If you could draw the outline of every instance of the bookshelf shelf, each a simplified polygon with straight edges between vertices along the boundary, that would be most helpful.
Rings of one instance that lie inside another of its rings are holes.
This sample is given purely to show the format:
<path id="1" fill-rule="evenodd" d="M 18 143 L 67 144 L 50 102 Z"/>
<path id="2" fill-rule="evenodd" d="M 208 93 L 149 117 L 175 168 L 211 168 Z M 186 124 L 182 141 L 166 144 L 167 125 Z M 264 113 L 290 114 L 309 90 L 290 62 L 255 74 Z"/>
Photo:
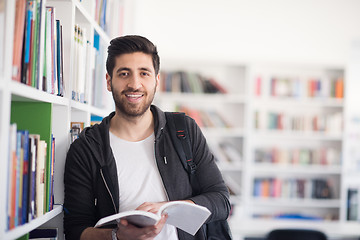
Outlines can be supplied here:
<path id="1" fill-rule="evenodd" d="M 24 225 L 20 226 L 13 230 L 11 230 L 5 233 L 3 238 L 2 239 L 6 240 L 10 240 L 18 238 L 24 235 L 25 234 L 49 221 L 62 213 L 64 207 L 60 206 L 55 206 L 53 210 L 47 213 L 42 216 L 35 219 Z"/>
<path id="2" fill-rule="evenodd" d="M 342 99 L 324 98 L 295 98 L 295 99 L 291 97 L 256 97 L 253 102 L 255 106 L 261 106 L 270 107 L 275 106 L 279 108 L 286 106 L 292 106 L 301 107 L 301 106 L 313 108 L 340 108 L 344 107 L 344 100 Z"/>
<path id="3" fill-rule="evenodd" d="M 51 94 L 42 91 L 18 82 L 11 81 L 10 84 L 10 89 L 13 96 L 12 95 L 12 100 L 15 101 L 32 101 L 47 102 L 56 104 L 61 105 L 69 105 L 69 100 L 65 98 Z"/>
<path id="4" fill-rule="evenodd" d="M 297 165 L 283 164 L 279 163 L 281 164 L 254 164 L 254 173 L 257 174 L 268 174 L 270 175 L 275 174 L 282 175 L 286 174 L 287 175 L 291 175 L 295 174 L 300 176 L 301 175 L 336 175 L 341 174 L 342 169 L 341 166 L 323 165 L 313 165 L 309 164 L 305 166 Z"/>
<path id="5" fill-rule="evenodd" d="M 71 103 L 71 108 L 77 110 L 86 112 L 89 111 L 89 105 L 87 104 L 72 100 L 70 101 Z"/>
<path id="6" fill-rule="evenodd" d="M 320 133 L 322 132 L 306 132 L 296 131 L 274 130 L 255 130 L 254 133 L 255 137 L 260 138 L 264 138 L 271 139 L 275 138 L 281 140 L 301 140 L 320 141 L 342 141 L 343 137 L 342 134 Z"/>
<path id="7" fill-rule="evenodd" d="M 340 208 L 340 200 L 338 199 L 307 199 L 285 198 L 271 198 L 263 199 L 255 198 L 255 196 L 252 200 L 252 203 L 257 206 L 279 207 L 287 207 L 308 208 Z"/>
<path id="8" fill-rule="evenodd" d="M 114 110 L 110 108 L 111 109 L 101 109 L 97 107 L 89 106 L 89 112 L 93 115 L 100 116 L 98 117 L 103 117 L 107 116 L 110 112 L 114 111 Z"/>

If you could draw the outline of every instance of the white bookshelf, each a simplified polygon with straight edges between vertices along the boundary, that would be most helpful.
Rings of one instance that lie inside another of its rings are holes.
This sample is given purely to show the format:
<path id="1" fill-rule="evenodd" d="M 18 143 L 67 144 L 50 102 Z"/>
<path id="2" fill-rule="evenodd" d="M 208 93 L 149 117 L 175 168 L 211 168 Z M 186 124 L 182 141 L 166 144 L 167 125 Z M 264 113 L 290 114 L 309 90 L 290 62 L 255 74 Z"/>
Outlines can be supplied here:
<path id="1" fill-rule="evenodd" d="M 345 188 L 342 184 L 345 179 L 343 170 L 345 160 L 341 156 L 345 136 L 342 129 L 332 129 L 324 131 L 255 128 L 254 124 L 255 118 L 253 114 L 257 111 L 265 112 L 269 111 L 298 112 L 303 115 L 312 114 L 325 114 L 340 113 L 343 119 L 347 101 L 345 92 L 345 98 L 323 97 L 309 97 L 305 94 L 298 97 L 278 96 L 270 96 L 268 92 L 270 88 L 266 82 L 262 85 L 262 94 L 258 96 L 255 92 L 255 80 L 260 74 L 263 81 L 268 81 L 272 76 L 279 77 L 290 77 L 299 76 L 303 84 L 310 78 L 329 79 L 345 76 L 345 87 L 348 83 L 345 74 L 345 66 L 334 66 L 278 63 L 269 64 L 243 63 L 238 68 L 237 78 L 228 75 L 235 72 L 233 63 L 224 62 L 218 64 L 215 70 L 209 60 L 185 63 L 180 58 L 178 63 L 173 59 L 169 60 L 164 59 L 162 70 L 169 71 L 183 70 L 191 72 L 195 71 L 212 76 L 229 89 L 229 94 L 203 94 L 158 92 L 155 103 L 165 110 L 173 111 L 172 107 L 181 104 L 201 109 L 222 107 L 227 109 L 222 114 L 235 115 L 240 124 L 229 128 L 213 128 L 203 127 L 202 130 L 209 143 L 213 141 L 235 141 L 242 154 L 242 160 L 240 164 L 224 162 L 219 162 L 218 165 L 225 178 L 229 176 L 234 180 L 241 191 L 239 195 L 231 196 L 231 202 L 235 204 L 234 215 L 229 218 L 234 235 L 238 233 L 244 238 L 246 231 L 237 231 L 237 226 L 245 221 L 263 224 L 263 219 L 253 218 L 254 215 L 297 211 L 306 215 L 317 214 L 325 217 L 332 216 L 336 218 L 331 220 L 334 225 L 343 222 L 344 218 L 342 215 L 345 208 L 346 197 L 343 192 Z M 260 177 L 287 179 L 305 179 L 309 181 L 316 178 L 327 179 L 335 183 L 333 198 L 327 199 L 297 198 L 261 198 L 253 196 L 253 180 Z M 254 151 L 258 148 L 270 148 L 272 147 L 291 149 L 316 149 L 324 147 L 334 148 L 339 151 L 338 162 L 333 165 L 305 164 L 255 163 L 254 158 Z M 305 226 L 314 222 L 310 220 L 302 220 L 297 226 Z M 320 226 L 327 224 L 328 220 L 318 222 Z"/>
<path id="2" fill-rule="evenodd" d="M 4 59 L 6 59 L 1 67 L 0 82 L 0 158 L 1 165 L 0 172 L 0 192 L 2 192 L 0 199 L 0 239 L 8 240 L 20 237 L 34 229 L 43 226 L 54 228 L 58 228 L 59 239 L 64 239 L 63 230 L 63 194 L 64 190 L 63 183 L 64 166 L 67 151 L 70 145 L 70 121 L 85 122 L 84 126 L 89 126 L 91 114 L 103 117 L 108 115 L 115 108 L 112 104 L 101 107 L 94 107 L 90 97 L 88 103 L 81 103 L 71 99 L 72 83 L 73 80 L 72 75 L 74 63 L 74 28 L 75 24 L 79 24 L 86 29 L 87 38 L 93 45 L 94 32 L 98 33 L 105 49 L 109 43 L 110 39 L 107 32 L 102 29 L 96 22 L 94 17 L 95 11 L 95 0 L 88 1 L 68 0 L 52 0 L 42 1 L 43 7 L 47 6 L 51 6 L 55 7 L 55 18 L 60 20 L 63 27 L 63 54 L 65 93 L 64 97 L 56 96 L 18 82 L 11 80 L 13 43 L 15 11 L 15 1 L 9 0 L 5 0 L 5 34 L 0 37 L 4 39 Z M 55 150 L 54 195 L 54 209 L 38 217 L 23 225 L 17 226 L 13 229 L 7 230 L 7 220 L 8 164 L 9 155 L 8 142 L 12 102 L 26 102 L 31 104 L 42 103 L 49 103 L 51 106 L 51 131 L 56 140 Z M 124 1 L 116 1 L 115 6 L 120 6 Z M 105 82 L 105 76 L 101 79 L 94 79 L 97 81 Z M 110 93 L 105 98 L 109 99 Z M 91 95 L 91 88 L 88 90 Z M 105 104 L 109 102 L 105 100 Z"/>

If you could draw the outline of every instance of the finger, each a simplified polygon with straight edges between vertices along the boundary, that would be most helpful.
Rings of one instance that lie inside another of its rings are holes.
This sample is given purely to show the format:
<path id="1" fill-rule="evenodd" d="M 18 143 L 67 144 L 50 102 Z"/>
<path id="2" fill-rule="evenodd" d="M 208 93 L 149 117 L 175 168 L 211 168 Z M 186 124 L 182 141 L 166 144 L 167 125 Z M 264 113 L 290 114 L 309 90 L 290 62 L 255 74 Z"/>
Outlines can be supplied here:
<path id="1" fill-rule="evenodd" d="M 163 227 L 166 223 L 168 216 L 167 214 L 163 214 L 161 217 L 160 221 L 155 225 L 156 232 L 158 232 L 159 233 L 162 229 Z"/>
<path id="2" fill-rule="evenodd" d="M 129 223 L 128 222 L 126 219 L 120 219 L 120 222 L 118 223 L 118 227 L 124 226 L 128 226 Z"/>

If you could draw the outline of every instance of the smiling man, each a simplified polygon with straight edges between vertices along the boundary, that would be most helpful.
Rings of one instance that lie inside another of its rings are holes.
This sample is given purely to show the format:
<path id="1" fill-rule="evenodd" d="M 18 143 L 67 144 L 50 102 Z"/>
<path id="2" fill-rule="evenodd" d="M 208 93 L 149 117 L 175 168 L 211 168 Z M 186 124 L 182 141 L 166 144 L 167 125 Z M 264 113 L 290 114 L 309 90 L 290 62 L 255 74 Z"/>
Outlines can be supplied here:
<path id="1" fill-rule="evenodd" d="M 197 179 L 201 190 L 199 194 L 193 195 L 189 177 L 180 160 L 172 143 L 168 130 L 165 113 L 155 106 L 151 105 L 159 82 L 159 70 L 160 62 L 156 47 L 146 38 L 139 36 L 124 36 L 112 40 L 108 49 L 107 68 L 106 78 L 108 91 L 112 92 L 115 105 L 115 111 L 103 119 L 102 123 L 85 129 L 80 136 L 71 146 L 67 155 L 64 179 L 65 186 L 64 213 L 64 227 L 67 240 L 77 239 L 88 240 L 94 239 L 133 240 L 141 239 L 174 240 L 207 239 L 205 227 L 201 228 L 194 237 L 166 223 L 167 216 L 163 216 L 159 223 L 153 226 L 141 228 L 130 224 L 124 220 L 109 229 L 92 228 L 100 218 L 123 211 L 137 209 L 156 213 L 163 204 L 169 201 L 180 200 L 201 205 L 209 209 L 212 213 L 207 222 L 227 219 L 230 209 L 229 194 L 204 137 L 193 119 L 186 117 L 190 139 L 192 145 L 194 161 L 197 165 Z"/>

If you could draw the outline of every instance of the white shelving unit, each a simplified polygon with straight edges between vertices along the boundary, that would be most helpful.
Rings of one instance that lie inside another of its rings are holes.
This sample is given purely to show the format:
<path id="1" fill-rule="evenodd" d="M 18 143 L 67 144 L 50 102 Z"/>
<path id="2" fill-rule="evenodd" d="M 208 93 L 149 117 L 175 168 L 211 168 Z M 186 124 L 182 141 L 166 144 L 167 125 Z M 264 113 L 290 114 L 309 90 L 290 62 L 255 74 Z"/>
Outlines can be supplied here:
<path id="1" fill-rule="evenodd" d="M 208 61 L 202 62 L 195 62 L 180 61 L 172 59 L 163 59 L 161 69 L 166 73 L 174 73 L 180 71 L 193 74 L 200 74 L 201 77 L 208 78 L 212 78 L 227 89 L 227 94 L 214 93 L 192 93 L 170 92 L 158 91 L 155 97 L 155 104 L 165 111 L 177 111 L 177 106 L 182 106 L 198 112 L 213 110 L 219 113 L 228 122 L 230 126 L 216 125 L 202 127 L 202 131 L 218 160 L 218 166 L 224 175 L 224 179 L 231 190 L 230 202 L 235 206 L 234 211 L 240 211 L 240 205 L 243 201 L 244 187 L 244 177 L 243 173 L 246 162 L 244 159 L 246 155 L 246 139 L 248 132 L 248 127 L 246 118 L 248 109 L 247 105 L 249 100 L 248 91 L 247 72 L 245 67 L 241 65 L 226 64 Z M 230 155 L 226 156 L 224 148 L 220 148 L 220 144 L 228 145 L 229 143 L 237 149 L 237 153 L 235 157 Z M 164 84 L 165 79 L 162 79 L 161 84 Z"/>
<path id="2" fill-rule="evenodd" d="M 47 93 L 18 82 L 11 80 L 14 23 L 15 15 L 15 1 L 9 0 L 5 0 L 5 32 L 0 34 L 4 41 L 4 59 L 6 59 L 1 67 L 0 82 L 0 158 L 1 165 L 0 172 L 0 192 L 2 192 L 0 199 L 0 239 L 8 240 L 18 238 L 36 228 L 43 226 L 59 229 L 59 239 L 64 239 L 63 232 L 62 208 L 63 198 L 63 177 L 66 154 L 70 144 L 70 122 L 74 121 L 79 122 L 84 122 L 86 127 L 90 125 L 90 117 L 93 115 L 104 117 L 114 110 L 112 105 L 106 105 L 100 108 L 92 106 L 91 97 L 89 103 L 81 103 L 71 99 L 72 83 L 73 62 L 74 44 L 74 28 L 75 24 L 79 24 L 86 29 L 87 38 L 93 45 L 94 31 L 98 33 L 102 42 L 108 45 L 110 38 L 106 32 L 98 25 L 94 19 L 95 9 L 95 0 L 89 1 L 67 0 L 63 1 L 57 0 L 51 0 L 43 1 L 43 7 L 48 6 L 53 6 L 56 10 L 56 19 L 60 20 L 63 27 L 64 70 L 65 96 L 61 97 Z M 31 104 L 44 103 L 49 103 L 52 109 L 51 114 L 51 130 L 56 140 L 55 153 L 54 193 L 55 203 L 53 210 L 23 225 L 18 226 L 11 230 L 7 230 L 7 197 L 8 187 L 8 164 L 9 154 L 8 143 L 11 112 L 11 107 L 13 102 L 26 102 Z M 97 79 L 95 80 L 105 82 L 105 75 L 103 79 Z M 109 92 L 107 98 L 112 97 Z M 115 5 L 121 4 L 121 1 Z M 90 88 L 88 93 L 91 94 Z"/>
<path id="3" fill-rule="evenodd" d="M 270 81 L 272 77 L 291 79 L 297 77 L 303 85 L 310 79 L 338 79 L 345 75 L 345 66 L 302 65 L 276 64 L 258 64 L 254 63 L 244 64 L 238 67 L 238 72 L 234 71 L 234 63 L 218 63 L 216 68 L 207 60 L 195 63 L 165 59 L 162 63 L 162 71 L 174 71 L 197 72 L 204 76 L 213 77 L 229 89 L 229 94 L 203 94 L 158 92 L 155 103 L 165 110 L 174 111 L 174 106 L 181 105 L 190 106 L 195 109 L 210 108 L 216 108 L 221 105 L 225 110 L 221 113 L 227 116 L 235 115 L 239 124 L 232 128 L 201 128 L 211 147 L 213 142 L 220 142 L 224 139 L 237 142 L 237 146 L 242 154 L 242 160 L 239 165 L 219 161 L 218 165 L 225 179 L 231 177 L 231 184 L 237 183 L 238 195 L 232 196 L 231 201 L 235 205 L 233 215 L 230 219 L 231 226 L 236 237 L 246 237 L 246 230 L 237 230 L 244 221 L 264 223 L 271 225 L 279 220 L 264 220 L 254 216 L 274 216 L 279 213 L 298 213 L 307 216 L 319 215 L 326 219 L 319 222 L 325 226 L 329 221 L 335 224 L 343 222 L 344 216 L 346 197 L 344 186 L 344 159 L 342 155 L 344 140 L 343 128 L 339 127 L 338 120 L 334 121 L 337 126 L 323 130 L 317 130 L 268 129 L 265 120 L 265 128 L 255 128 L 255 112 L 265 113 L 269 112 L 297 113 L 304 116 L 308 116 L 312 114 L 324 115 L 339 114 L 342 126 L 346 105 L 347 92 L 344 99 L 326 96 L 322 97 L 310 97 L 306 95 L 306 86 L 302 90 L 302 95 L 296 97 L 288 96 L 270 96 Z M 301 198 L 277 198 L 273 197 L 261 198 L 253 196 L 254 180 L 261 177 L 268 178 L 293 179 L 303 179 L 307 181 L 314 179 L 326 179 L 334 184 L 332 191 L 333 196 L 329 199 Z M 336 163 L 326 165 L 322 164 L 260 163 L 255 162 L 255 151 L 260 148 L 301 149 L 311 149 L 330 148 L 336 151 Z M 255 94 L 256 80 L 260 75 L 262 79 L 261 91 L 260 95 Z M 297 227 L 311 225 L 312 220 L 304 220 L 298 223 Z M 347 86 L 347 75 L 345 77 L 345 86 Z M 231 77 L 227 77 L 232 73 L 236 73 Z M 229 106 L 233 107 L 229 111 Z"/>

